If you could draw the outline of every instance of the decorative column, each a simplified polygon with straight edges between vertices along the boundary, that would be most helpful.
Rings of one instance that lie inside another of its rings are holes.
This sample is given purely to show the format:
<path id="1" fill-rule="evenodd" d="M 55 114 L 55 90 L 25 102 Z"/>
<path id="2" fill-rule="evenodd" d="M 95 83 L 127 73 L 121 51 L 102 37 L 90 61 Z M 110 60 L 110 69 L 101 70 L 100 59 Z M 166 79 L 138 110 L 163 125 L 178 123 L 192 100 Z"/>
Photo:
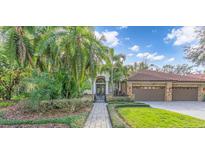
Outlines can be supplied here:
<path id="1" fill-rule="evenodd" d="M 172 101 L 172 82 L 168 82 L 166 83 L 165 92 L 165 101 Z"/>
<path id="2" fill-rule="evenodd" d="M 109 81 L 106 81 L 106 95 L 110 94 L 109 93 Z"/>
<path id="3" fill-rule="evenodd" d="M 203 101 L 204 98 L 202 97 L 204 96 L 203 91 L 203 86 L 199 86 L 198 89 L 198 101 Z"/>
<path id="4" fill-rule="evenodd" d="M 132 83 L 128 82 L 127 83 L 127 94 L 128 96 L 132 96 Z"/>
<path id="5" fill-rule="evenodd" d="M 96 82 L 94 80 L 92 87 L 93 87 L 92 90 L 92 94 L 95 95 L 96 93 Z"/>

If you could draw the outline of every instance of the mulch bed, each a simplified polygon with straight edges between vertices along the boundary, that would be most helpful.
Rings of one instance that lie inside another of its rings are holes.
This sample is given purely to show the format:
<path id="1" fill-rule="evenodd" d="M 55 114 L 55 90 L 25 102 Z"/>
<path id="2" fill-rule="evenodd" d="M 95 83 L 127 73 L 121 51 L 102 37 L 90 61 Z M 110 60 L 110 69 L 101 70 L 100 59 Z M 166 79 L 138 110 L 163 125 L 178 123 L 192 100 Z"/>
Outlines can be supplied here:
<path id="1" fill-rule="evenodd" d="M 33 125 L 27 124 L 23 124 L 21 125 L 0 125 L 0 128 L 69 128 L 69 126 L 64 124 L 37 124 L 39 125 L 35 124 Z"/>
<path id="2" fill-rule="evenodd" d="M 92 109 L 89 107 L 85 108 L 77 112 L 73 113 L 68 112 L 59 110 L 55 110 L 48 112 L 44 113 L 30 112 L 26 111 L 23 109 L 23 105 L 20 103 L 16 104 L 16 105 L 9 107 L 8 106 L 4 115 L 5 120 L 6 119 L 23 120 L 35 120 L 45 118 L 55 118 L 64 117 L 69 115 L 73 115 L 85 112 L 88 112 Z"/>

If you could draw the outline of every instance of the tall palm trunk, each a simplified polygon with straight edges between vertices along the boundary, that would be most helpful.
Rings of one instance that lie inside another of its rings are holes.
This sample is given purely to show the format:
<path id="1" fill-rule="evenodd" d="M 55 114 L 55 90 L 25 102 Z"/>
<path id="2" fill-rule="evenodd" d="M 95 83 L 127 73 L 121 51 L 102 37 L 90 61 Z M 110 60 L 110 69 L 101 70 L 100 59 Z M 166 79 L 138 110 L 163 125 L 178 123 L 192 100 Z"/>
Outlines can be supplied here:
<path id="1" fill-rule="evenodd" d="M 16 31 L 19 36 L 20 41 L 19 42 L 19 47 L 21 51 L 19 54 L 20 56 L 20 61 L 21 65 L 24 65 L 24 63 L 27 56 L 29 62 L 32 67 L 34 67 L 33 61 L 30 54 L 27 49 L 24 42 L 24 32 L 22 26 L 18 26 L 14 28 L 16 29 Z"/>

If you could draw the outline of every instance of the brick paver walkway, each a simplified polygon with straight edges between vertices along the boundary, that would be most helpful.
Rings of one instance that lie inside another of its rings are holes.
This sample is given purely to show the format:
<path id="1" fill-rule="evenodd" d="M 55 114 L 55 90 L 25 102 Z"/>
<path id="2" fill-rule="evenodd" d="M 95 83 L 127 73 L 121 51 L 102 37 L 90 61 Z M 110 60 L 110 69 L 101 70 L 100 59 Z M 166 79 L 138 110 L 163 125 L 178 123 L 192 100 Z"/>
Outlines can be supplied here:
<path id="1" fill-rule="evenodd" d="M 85 128 L 110 128 L 112 127 L 110 122 L 109 115 L 107 110 L 106 103 L 94 103 L 94 105 L 90 114 L 85 124 Z"/>

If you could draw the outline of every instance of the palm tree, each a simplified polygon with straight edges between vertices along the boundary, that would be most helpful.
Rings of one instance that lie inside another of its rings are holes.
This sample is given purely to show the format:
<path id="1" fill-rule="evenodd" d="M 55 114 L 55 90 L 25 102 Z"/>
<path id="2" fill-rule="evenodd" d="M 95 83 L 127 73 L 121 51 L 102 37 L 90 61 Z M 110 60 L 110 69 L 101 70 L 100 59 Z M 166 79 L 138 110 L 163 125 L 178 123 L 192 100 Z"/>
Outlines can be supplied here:
<path id="1" fill-rule="evenodd" d="M 120 80 L 124 77 L 127 72 L 125 66 L 123 65 L 123 61 L 124 62 L 126 57 L 122 54 L 115 55 L 114 50 L 115 49 L 109 49 L 108 54 L 109 59 L 106 64 L 102 65 L 101 68 L 101 72 L 109 72 L 110 74 L 111 82 L 112 92 L 114 96 L 114 83 L 119 84 Z"/>
<path id="2" fill-rule="evenodd" d="M 88 61 L 89 62 L 87 66 L 89 66 L 90 64 L 89 70 L 91 78 L 91 82 L 93 86 L 94 85 L 94 81 L 98 71 L 100 71 L 99 66 L 103 64 L 103 62 L 107 62 L 109 61 L 107 52 L 108 50 L 109 49 L 105 46 L 101 44 L 103 43 L 99 42 L 103 39 L 103 35 L 98 41 L 94 34 L 93 32 L 90 37 L 91 44 L 90 45 L 89 59 L 90 58 Z M 92 86 L 92 93 L 94 93 L 93 88 Z"/>
<path id="3" fill-rule="evenodd" d="M 97 68 L 98 64 L 102 62 L 105 57 L 105 52 L 106 48 L 101 44 L 99 40 L 96 39 L 93 32 L 92 31 L 91 27 L 68 27 L 66 28 L 67 34 L 63 38 L 60 43 L 61 49 L 64 53 L 64 57 L 66 60 L 66 64 L 69 70 L 72 75 L 73 79 L 76 83 L 77 91 L 80 92 L 80 88 L 84 82 L 86 78 L 87 75 L 91 77 L 92 81 L 93 82 L 97 72 Z"/>
<path id="4" fill-rule="evenodd" d="M 62 36 L 67 34 L 67 32 L 63 30 L 63 27 L 36 27 L 33 39 L 33 45 L 35 49 L 36 57 L 36 66 L 40 68 L 41 71 L 45 71 L 45 70 L 49 72 L 52 71 L 52 72 L 56 70 L 60 67 L 62 53 L 60 50 L 59 43 L 58 43 Z"/>
<path id="5" fill-rule="evenodd" d="M 15 27 L 3 27 L 2 32 L 3 35 L 6 43 L 5 42 L 6 46 L 8 52 L 11 52 L 12 56 L 13 54 L 14 56 L 17 61 L 21 66 L 25 66 L 29 63 L 32 67 L 34 66 L 33 61 L 33 49 L 30 41 L 29 34 L 29 33 L 33 32 L 34 27 L 27 27 L 17 26 Z"/>
<path id="6" fill-rule="evenodd" d="M 108 49 L 108 48 L 101 43 L 101 41 L 96 38 L 94 34 L 93 27 L 62 27 L 24 27 L 21 26 L 17 27 L 3 27 L 2 32 L 7 50 L 15 59 L 19 64 L 19 65 L 24 67 L 28 66 L 32 66 L 33 69 L 37 69 L 41 72 L 47 72 L 52 75 L 58 74 L 64 78 L 63 82 L 63 86 L 67 85 L 66 86 L 73 90 L 72 93 L 76 93 L 75 96 L 77 96 L 81 93 L 83 85 L 88 78 L 91 78 L 92 82 L 93 83 L 99 69 L 101 65 L 105 62 L 111 62 L 113 67 L 113 58 L 116 58 L 114 54 L 114 49 L 111 54 Z M 67 91 L 66 97 L 68 97 L 70 92 Z M 110 54 L 112 56 L 110 59 Z"/>

